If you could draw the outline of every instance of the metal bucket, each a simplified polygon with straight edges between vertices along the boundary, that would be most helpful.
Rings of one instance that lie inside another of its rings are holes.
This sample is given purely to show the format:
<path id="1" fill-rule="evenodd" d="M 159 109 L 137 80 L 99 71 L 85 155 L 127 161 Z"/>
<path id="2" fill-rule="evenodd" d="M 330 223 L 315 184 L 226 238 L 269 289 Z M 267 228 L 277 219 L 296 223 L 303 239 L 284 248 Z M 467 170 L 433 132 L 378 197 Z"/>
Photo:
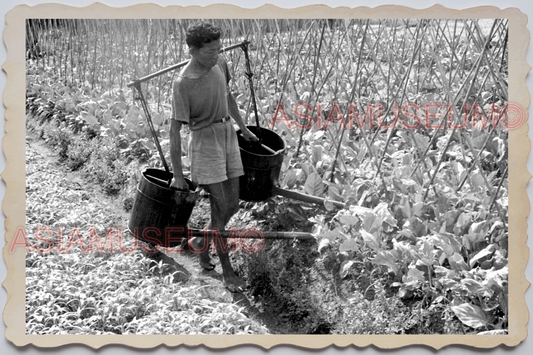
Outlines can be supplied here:
<path id="1" fill-rule="evenodd" d="M 143 171 L 141 180 L 137 188 L 137 192 L 128 226 L 129 230 L 137 239 L 154 244 L 158 244 L 165 247 L 172 247 L 181 245 L 182 240 L 187 236 L 187 225 L 196 201 L 199 195 L 199 190 L 198 186 L 186 178 L 190 191 L 182 191 L 167 187 L 167 183 L 173 175 L 163 170 L 149 168 Z"/>
<path id="2" fill-rule="evenodd" d="M 279 135 L 269 129 L 261 128 L 259 135 L 257 126 L 246 126 L 250 131 L 260 137 L 263 144 L 277 152 L 272 154 L 262 148 L 260 144 L 252 142 L 248 142 L 238 133 L 238 137 L 241 156 L 245 175 L 240 177 L 240 188 L 239 195 L 240 199 L 247 201 L 261 201 L 265 200 L 273 195 L 273 187 L 277 185 L 283 161 L 283 155 L 285 151 L 285 143 Z"/>

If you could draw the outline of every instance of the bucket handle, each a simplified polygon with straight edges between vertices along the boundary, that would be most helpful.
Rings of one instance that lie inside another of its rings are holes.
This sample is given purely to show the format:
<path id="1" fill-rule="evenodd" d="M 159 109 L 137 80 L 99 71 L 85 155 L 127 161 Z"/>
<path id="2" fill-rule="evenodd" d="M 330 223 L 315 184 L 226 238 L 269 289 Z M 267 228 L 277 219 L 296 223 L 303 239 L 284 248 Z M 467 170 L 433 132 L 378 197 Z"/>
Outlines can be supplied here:
<path id="1" fill-rule="evenodd" d="M 165 183 L 167 183 L 167 187 L 170 186 L 171 180 L 171 173 L 165 158 L 160 144 L 155 131 L 149 110 L 144 97 L 141 87 L 141 81 L 136 81 L 133 86 L 137 89 L 139 95 L 139 99 L 141 102 L 142 107 L 144 112 L 153 138 L 159 154 L 163 164 L 165 170 L 169 177 L 169 180 Z"/>
<path id="2" fill-rule="evenodd" d="M 245 72 L 245 76 L 248 78 L 250 87 L 250 93 L 252 101 L 252 104 L 255 116 L 256 123 L 257 129 L 257 137 L 261 143 L 261 130 L 258 113 L 257 106 L 253 84 L 253 79 L 252 81 L 253 74 L 251 70 L 250 60 L 248 50 L 249 41 L 246 40 L 242 42 L 241 47 L 245 55 L 245 57 L 247 72 Z"/>

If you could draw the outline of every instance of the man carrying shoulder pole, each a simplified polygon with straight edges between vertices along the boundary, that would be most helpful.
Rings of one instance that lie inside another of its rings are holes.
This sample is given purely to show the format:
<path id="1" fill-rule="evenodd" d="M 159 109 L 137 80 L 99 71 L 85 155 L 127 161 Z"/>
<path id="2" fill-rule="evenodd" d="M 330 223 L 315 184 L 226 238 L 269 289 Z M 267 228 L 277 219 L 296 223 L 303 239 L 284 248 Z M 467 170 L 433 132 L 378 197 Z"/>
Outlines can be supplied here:
<path id="1" fill-rule="evenodd" d="M 181 139 L 180 132 L 182 124 L 188 124 L 191 132 L 189 143 L 189 153 L 191 168 L 191 180 L 197 183 L 210 194 L 211 220 L 209 229 L 223 231 L 230 218 L 239 210 L 239 176 L 244 175 L 236 133 L 231 122 L 232 117 L 239 127 L 245 140 L 259 140 L 256 136 L 246 128 L 234 97 L 229 91 L 228 84 L 231 77 L 225 60 L 219 56 L 221 48 L 221 29 L 208 23 L 200 22 L 192 25 L 187 31 L 186 40 L 191 58 L 189 62 L 180 72 L 177 79 L 173 84 L 173 114 L 170 131 L 170 152 L 174 178 L 170 186 L 180 189 L 188 189 L 188 185 L 184 179 L 181 160 Z M 229 259 L 225 245 L 215 245 L 222 268 L 225 287 L 232 292 L 242 292 L 246 286 L 244 282 L 236 276 Z M 209 248 L 201 245 L 210 244 L 209 237 L 204 240 L 195 237 L 192 241 L 196 249 L 203 250 L 199 255 L 200 266 L 209 271 L 216 267 L 209 255 Z M 227 238 L 222 238 L 225 244 Z"/>

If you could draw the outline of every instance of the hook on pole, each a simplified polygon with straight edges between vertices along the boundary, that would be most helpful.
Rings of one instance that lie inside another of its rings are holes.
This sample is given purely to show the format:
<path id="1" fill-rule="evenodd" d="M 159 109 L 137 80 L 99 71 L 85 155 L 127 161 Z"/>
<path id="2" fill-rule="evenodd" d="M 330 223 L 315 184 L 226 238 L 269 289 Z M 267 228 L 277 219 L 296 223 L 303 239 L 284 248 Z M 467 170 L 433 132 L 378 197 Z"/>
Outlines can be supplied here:
<path id="1" fill-rule="evenodd" d="M 261 142 L 261 128 L 259 122 L 259 118 L 257 109 L 257 105 L 255 97 L 255 93 L 253 85 L 253 79 L 252 81 L 253 74 L 251 70 L 250 60 L 248 52 L 248 46 L 250 42 L 246 40 L 241 43 L 241 47 L 245 54 L 246 66 L 247 71 L 245 73 L 249 81 L 251 96 L 256 123 L 259 142 Z"/>

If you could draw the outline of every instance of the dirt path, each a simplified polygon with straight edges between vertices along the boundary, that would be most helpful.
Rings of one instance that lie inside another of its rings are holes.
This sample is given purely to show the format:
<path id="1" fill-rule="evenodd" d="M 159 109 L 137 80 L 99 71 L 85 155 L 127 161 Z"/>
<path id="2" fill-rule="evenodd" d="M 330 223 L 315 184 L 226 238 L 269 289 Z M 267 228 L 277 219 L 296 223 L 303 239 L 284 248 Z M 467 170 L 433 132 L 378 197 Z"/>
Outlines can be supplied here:
<path id="1" fill-rule="evenodd" d="M 198 285 L 203 298 L 222 303 L 234 303 L 243 307 L 248 316 L 262 323 L 274 333 L 278 332 L 274 328 L 276 323 L 272 317 L 253 306 L 245 293 L 235 294 L 228 291 L 223 284 L 220 264 L 217 257 L 212 255 L 217 267 L 212 271 L 205 271 L 199 265 L 197 256 L 189 251 L 178 252 L 179 247 L 165 251 L 164 255 L 153 258 L 157 263 L 160 259 L 171 266 L 166 272 L 171 272 L 175 270 L 182 272 L 175 278 L 176 282 L 183 282 L 185 286 Z M 124 196 L 107 196 L 98 185 L 85 179 L 82 173 L 68 169 L 45 143 L 28 132 L 26 142 L 27 156 L 32 157 L 28 160 L 27 174 L 34 173 L 36 169 L 41 169 L 45 166 L 45 170 L 54 171 L 57 175 L 65 177 L 68 182 L 67 190 L 76 190 L 79 194 L 81 190 L 85 200 L 79 203 L 94 203 L 103 208 L 113 211 L 107 220 L 112 222 L 116 226 L 120 226 L 123 230 L 127 230 L 130 213 L 125 211 L 123 205 Z M 203 198 L 198 201 L 191 218 L 196 224 L 192 227 L 199 228 L 209 214 L 209 206 L 207 198 Z M 59 190 L 54 198 L 58 200 L 58 206 L 62 205 L 61 200 L 71 198 L 68 193 Z M 77 219 L 78 212 L 71 210 L 68 214 Z M 183 277 L 184 273 L 187 277 Z"/>

